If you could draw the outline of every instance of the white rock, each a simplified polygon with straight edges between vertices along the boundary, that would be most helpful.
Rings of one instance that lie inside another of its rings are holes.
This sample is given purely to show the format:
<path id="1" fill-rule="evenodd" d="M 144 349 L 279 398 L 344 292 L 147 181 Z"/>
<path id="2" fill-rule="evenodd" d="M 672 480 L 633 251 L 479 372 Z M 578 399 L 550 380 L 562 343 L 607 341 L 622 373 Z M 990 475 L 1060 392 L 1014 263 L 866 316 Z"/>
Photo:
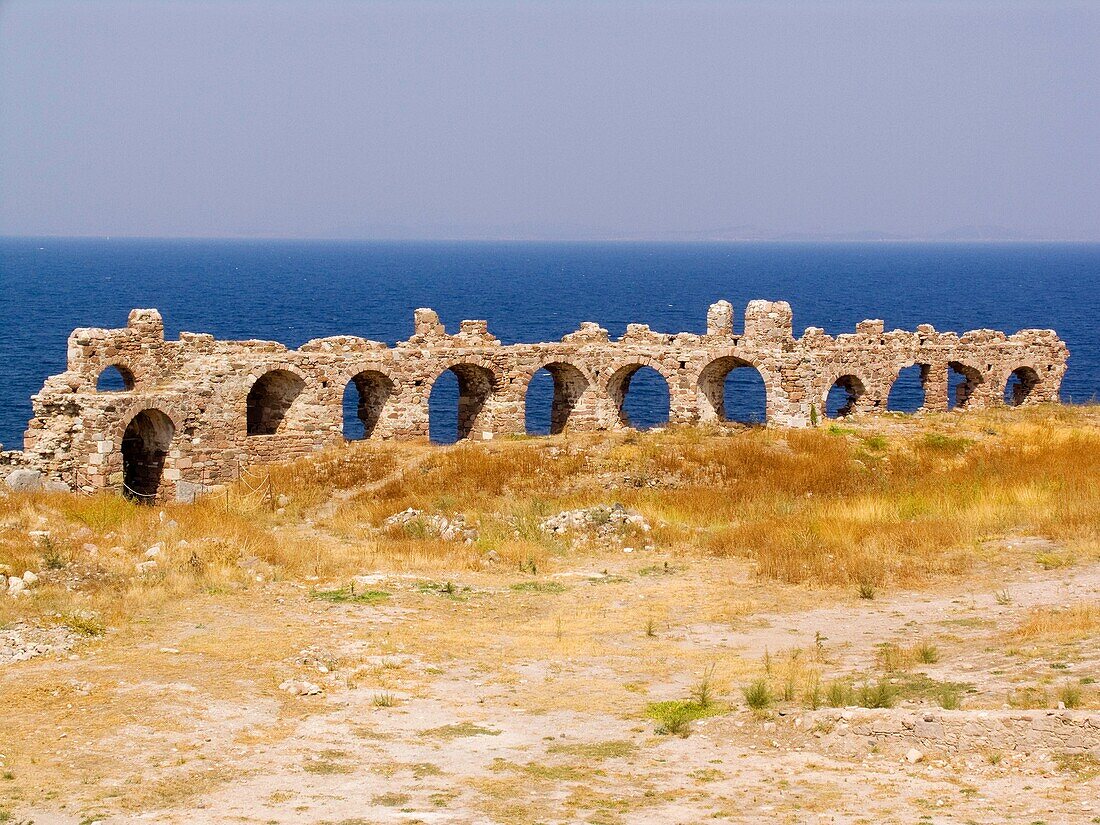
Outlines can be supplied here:
<path id="1" fill-rule="evenodd" d="M 911 764 L 915 764 L 923 760 L 923 754 L 915 748 L 910 748 L 905 756 L 906 761 Z"/>
<path id="2" fill-rule="evenodd" d="M 24 591 L 26 587 L 25 583 L 20 577 L 11 576 L 8 580 L 8 591 L 9 595 L 14 596 L 18 595 Z"/>
<path id="3" fill-rule="evenodd" d="M 6 482 L 7 486 L 12 489 L 18 491 L 32 491 L 40 489 L 42 484 L 42 474 L 39 470 L 25 469 L 16 469 L 6 476 Z"/>
<path id="4" fill-rule="evenodd" d="M 321 688 L 316 684 L 300 680 L 289 679 L 280 684 L 279 688 L 293 695 L 303 696 L 316 695 L 321 694 Z"/>
<path id="5" fill-rule="evenodd" d="M 149 548 L 145 551 L 144 556 L 149 559 L 155 558 L 160 555 L 162 549 L 160 544 L 155 544 Z"/>
<path id="6" fill-rule="evenodd" d="M 144 576 L 150 573 L 157 568 L 157 564 L 155 560 L 150 560 L 138 563 L 135 566 L 137 574 Z"/>
<path id="7" fill-rule="evenodd" d="M 22 577 L 23 582 L 27 585 L 32 585 L 39 581 L 39 576 L 33 572 L 28 570 L 29 571 L 25 571 Z"/>
<path id="8" fill-rule="evenodd" d="M 94 556 L 98 554 L 98 549 L 97 545 L 90 543 L 86 543 L 82 545 L 82 550 L 89 555 Z"/>

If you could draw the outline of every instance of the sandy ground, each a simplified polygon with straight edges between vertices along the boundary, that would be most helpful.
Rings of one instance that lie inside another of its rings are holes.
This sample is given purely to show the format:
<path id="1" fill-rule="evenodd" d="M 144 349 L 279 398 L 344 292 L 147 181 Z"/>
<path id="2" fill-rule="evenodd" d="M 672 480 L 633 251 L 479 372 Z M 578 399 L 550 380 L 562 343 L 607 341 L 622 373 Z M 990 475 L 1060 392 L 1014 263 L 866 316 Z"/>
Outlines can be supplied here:
<path id="1" fill-rule="evenodd" d="M 328 603 L 311 592 L 340 582 L 265 583 L 243 592 L 210 593 L 99 639 L 79 640 L 0 666 L 2 769 L 0 808 L 11 822 L 482 823 L 911 822 L 1100 822 L 1100 717 L 1091 683 L 1100 668 L 1100 639 L 1018 642 L 1010 633 L 1036 606 L 1100 602 L 1100 565 L 1044 570 L 1033 562 L 1035 541 L 1020 538 L 996 548 L 997 563 L 918 592 L 886 592 L 874 598 L 760 582 L 741 561 L 695 560 L 607 548 L 551 576 L 524 577 L 490 571 L 424 578 L 366 570 L 389 596 L 374 603 Z M 888 709 L 814 708 L 804 695 L 810 672 L 822 679 L 882 679 L 883 644 L 935 646 L 935 662 L 909 662 L 894 675 L 913 688 Z M 649 703 L 686 698 L 709 672 L 714 715 L 693 722 L 686 736 L 664 734 L 646 712 Z M 793 686 L 792 697 L 757 712 L 747 708 L 742 688 L 763 676 Z M 1085 684 L 1084 709 L 1056 710 L 1060 685 Z M 947 710 L 935 696 L 940 685 L 956 685 L 961 707 Z M 279 688 L 289 678 L 311 683 L 321 692 L 300 697 Z"/>

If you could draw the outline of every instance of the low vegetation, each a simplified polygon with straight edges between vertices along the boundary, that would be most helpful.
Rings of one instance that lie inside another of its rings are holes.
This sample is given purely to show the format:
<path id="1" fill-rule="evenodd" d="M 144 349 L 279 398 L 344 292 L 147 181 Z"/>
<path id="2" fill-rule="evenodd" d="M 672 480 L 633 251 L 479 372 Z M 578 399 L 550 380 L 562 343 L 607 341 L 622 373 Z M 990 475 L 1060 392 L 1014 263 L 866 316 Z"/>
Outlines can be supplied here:
<path id="1" fill-rule="evenodd" d="M 90 811 L 184 809 L 272 760 L 290 767 L 273 793 L 291 792 L 269 816 L 341 821 L 349 816 L 317 807 L 326 787 L 372 787 L 362 802 L 420 816 L 427 806 L 475 806 L 474 818 L 505 822 L 547 821 L 563 811 L 579 821 L 617 822 L 712 804 L 687 815 L 700 822 L 739 805 L 707 794 L 763 760 L 777 781 L 758 785 L 770 804 L 796 804 L 779 780 L 806 785 L 768 755 L 822 747 L 855 727 L 832 720 L 945 710 L 1002 712 L 1003 707 L 1094 711 L 1100 702 L 1094 679 L 1100 611 L 1091 594 L 1100 553 L 1100 407 L 1077 407 L 846 422 L 798 432 L 736 427 L 511 439 L 443 448 L 420 444 L 352 444 L 290 465 L 252 470 L 273 494 L 259 498 L 232 484 L 190 505 L 136 506 L 116 496 L 0 495 L 0 562 L 11 576 L 33 571 L 22 596 L 0 596 L 0 632 L 18 645 L 57 645 L 48 655 L 0 666 L 7 717 L 0 808 L 82 798 Z M 609 519 L 595 530 L 555 532 L 554 516 L 618 504 L 636 520 L 620 531 Z M 385 520 L 408 509 L 464 524 L 460 535 L 389 529 Z M 996 746 L 982 764 L 1015 764 L 1015 752 Z M 1067 761 L 1058 782 L 1093 768 Z M 880 760 L 864 760 L 853 768 L 865 782 Z M 365 822 L 397 813 L 356 809 Z M 848 714 L 826 710 L 861 706 L 875 712 Z M 817 722 L 837 729 L 818 739 Z M 190 736 L 198 718 L 205 736 Z"/>

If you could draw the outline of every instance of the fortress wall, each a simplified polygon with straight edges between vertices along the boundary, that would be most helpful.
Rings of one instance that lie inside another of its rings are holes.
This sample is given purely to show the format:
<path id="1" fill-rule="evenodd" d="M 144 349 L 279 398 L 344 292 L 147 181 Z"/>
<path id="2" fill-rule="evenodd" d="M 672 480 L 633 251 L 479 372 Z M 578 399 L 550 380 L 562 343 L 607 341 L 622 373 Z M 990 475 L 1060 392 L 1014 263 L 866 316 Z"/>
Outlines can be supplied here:
<path id="1" fill-rule="evenodd" d="M 34 414 L 26 432 L 21 463 L 79 490 L 122 489 L 127 478 L 144 489 L 129 491 L 138 497 L 188 496 L 196 487 L 234 480 L 247 466 L 303 456 L 343 440 L 343 396 L 350 381 L 360 392 L 359 414 L 370 439 L 426 439 L 429 427 L 428 400 L 435 381 L 449 369 L 459 382 L 458 424 L 460 437 L 483 439 L 525 432 L 525 396 L 531 378 L 543 367 L 554 376 L 551 432 L 612 430 L 630 426 L 621 408 L 637 370 L 650 366 L 668 382 L 671 424 L 724 421 L 724 382 L 731 369 L 756 369 L 766 385 L 766 422 L 776 426 L 803 427 L 824 419 L 825 399 L 835 382 L 849 391 L 848 414 L 870 414 L 885 410 L 890 389 L 903 367 L 921 365 L 927 410 L 948 409 L 948 373 L 953 368 L 967 377 L 956 406 L 974 409 L 1003 403 L 1004 387 L 1015 370 L 1026 379 L 1016 404 L 1056 401 L 1069 352 L 1053 331 L 939 333 L 930 326 L 886 332 L 882 320 L 861 321 L 854 333 L 831 336 L 813 327 L 794 339 L 790 306 L 784 302 L 751 301 L 745 311 L 743 333 L 734 333 L 732 305 L 722 300 L 708 309 L 706 333 L 660 333 L 635 323 L 615 342 L 597 324 L 587 323 L 557 342 L 503 346 L 482 321 L 465 321 L 450 335 L 431 309 L 416 310 L 413 336 L 393 347 L 350 335 L 311 340 L 295 351 L 270 341 L 220 341 L 207 334 L 182 333 L 178 341 L 164 341 L 162 317 L 154 310 L 133 310 L 124 330 L 78 329 L 69 338 L 67 371 L 49 378 L 33 398 Z M 96 389 L 98 375 L 112 365 L 129 377 L 127 389 L 112 392 Z"/>

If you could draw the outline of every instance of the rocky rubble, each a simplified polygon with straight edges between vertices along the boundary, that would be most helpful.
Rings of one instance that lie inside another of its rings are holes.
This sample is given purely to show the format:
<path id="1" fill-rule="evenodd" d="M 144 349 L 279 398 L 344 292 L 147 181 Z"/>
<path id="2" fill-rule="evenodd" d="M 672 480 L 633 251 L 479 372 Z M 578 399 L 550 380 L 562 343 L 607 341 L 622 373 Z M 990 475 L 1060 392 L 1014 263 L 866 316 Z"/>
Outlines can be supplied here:
<path id="1" fill-rule="evenodd" d="M 544 520 L 540 524 L 540 529 L 553 534 L 583 533 L 592 534 L 601 539 L 608 539 L 619 537 L 624 531 L 635 529 L 647 534 L 651 531 L 651 526 L 642 514 L 627 510 L 623 505 L 617 503 L 611 506 L 601 505 L 590 508 L 564 511 Z"/>
<path id="2" fill-rule="evenodd" d="M 382 525 L 387 528 L 401 528 L 412 534 L 421 534 L 429 536 L 436 536 L 446 541 L 461 541 L 472 543 L 478 539 L 478 531 L 468 526 L 460 513 L 449 518 L 434 514 L 428 514 L 421 510 L 410 508 L 386 518 Z"/>
<path id="3" fill-rule="evenodd" d="M 0 666 L 45 655 L 68 652 L 78 639 L 78 635 L 68 628 L 63 626 L 45 628 L 22 622 L 18 622 L 0 629 Z"/>

